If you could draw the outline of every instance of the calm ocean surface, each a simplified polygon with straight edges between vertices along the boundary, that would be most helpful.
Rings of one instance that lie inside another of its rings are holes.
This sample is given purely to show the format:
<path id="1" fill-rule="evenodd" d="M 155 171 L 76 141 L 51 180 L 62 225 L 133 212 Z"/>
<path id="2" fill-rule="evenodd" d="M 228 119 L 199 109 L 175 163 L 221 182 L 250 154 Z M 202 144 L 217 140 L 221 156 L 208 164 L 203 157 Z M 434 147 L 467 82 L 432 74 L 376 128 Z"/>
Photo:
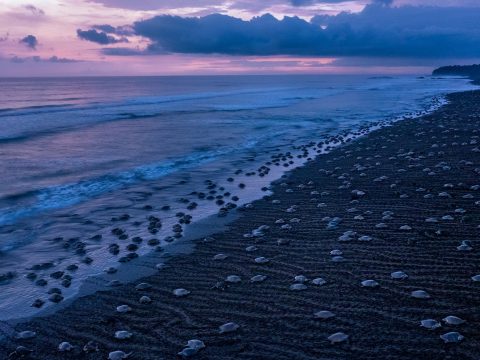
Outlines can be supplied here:
<path id="1" fill-rule="evenodd" d="M 191 191 L 206 191 L 205 180 L 212 180 L 244 200 L 249 200 L 254 192 L 280 175 L 282 171 L 273 171 L 265 179 L 249 180 L 243 175 L 239 175 L 248 185 L 246 190 L 238 191 L 238 182 L 230 186 L 225 180 L 241 169 L 243 174 L 254 171 L 274 153 L 291 151 L 294 146 L 320 140 L 326 136 L 381 120 L 394 118 L 428 109 L 434 98 L 449 92 L 473 89 L 466 79 L 437 79 L 411 76 L 391 77 L 343 76 L 220 76 L 213 77 L 54 78 L 50 79 L 0 79 L 0 298 L 0 319 L 33 313 L 32 302 L 39 297 L 48 303 L 47 289 L 60 286 L 65 297 L 72 296 L 85 279 L 109 266 L 118 266 L 118 258 L 128 251 L 123 248 L 131 242 L 121 243 L 120 255 L 110 254 L 107 246 L 118 239 L 110 232 L 120 224 L 112 219 L 128 213 L 121 225 L 131 237 L 139 236 L 144 239 L 137 252 L 141 255 L 153 250 L 145 241 L 154 237 L 161 240 L 170 234 L 177 210 L 191 213 L 194 220 L 216 212 L 219 208 L 212 201 L 200 200 Z M 164 225 L 155 236 L 148 232 L 146 218 L 151 215 L 161 218 Z M 50 274 L 60 270 L 71 275 L 71 286 L 62 289 L 62 278 L 52 278 Z M 180 198 L 198 202 L 196 210 L 186 211 L 186 201 Z M 74 263 L 79 268 L 69 273 L 66 268 Z M 48 281 L 46 286 L 35 285 L 40 278 Z M 158 209 L 168 204 L 173 210 L 162 212 Z M 90 264 L 84 264 L 87 256 L 95 260 Z M 25 278 L 32 271 L 37 278 Z M 90 239 L 95 235 L 102 235 L 102 239 Z"/>

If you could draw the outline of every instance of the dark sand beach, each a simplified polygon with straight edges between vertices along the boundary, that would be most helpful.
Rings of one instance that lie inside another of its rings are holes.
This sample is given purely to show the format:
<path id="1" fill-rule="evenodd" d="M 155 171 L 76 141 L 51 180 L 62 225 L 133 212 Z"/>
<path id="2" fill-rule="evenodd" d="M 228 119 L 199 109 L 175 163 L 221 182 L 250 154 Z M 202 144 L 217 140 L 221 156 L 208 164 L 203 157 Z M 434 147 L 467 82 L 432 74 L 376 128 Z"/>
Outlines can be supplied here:
<path id="1" fill-rule="evenodd" d="M 59 359 L 108 359 L 110 352 L 123 351 L 132 359 L 176 359 L 191 338 L 201 340 L 206 346 L 191 356 L 196 359 L 376 359 L 432 359 L 477 360 L 480 352 L 480 282 L 471 278 L 480 273 L 479 211 L 480 207 L 480 91 L 449 95 L 450 103 L 431 115 L 397 122 L 318 157 L 274 184 L 272 195 L 255 202 L 223 231 L 196 242 L 194 253 L 171 258 L 163 269 L 153 276 L 80 298 L 57 313 L 16 324 L 2 324 L 0 331 L 6 337 L 0 344 L 0 358 Z M 34 331 L 36 336 L 28 339 L 17 339 L 13 332 Z M 231 322 L 237 324 L 232 332 L 220 332 L 218 327 Z M 128 331 L 132 337 L 121 340 L 115 338 L 116 331 Z M 71 343 L 73 350 L 61 352 L 57 349 L 62 342 Z M 333 343 L 327 338 L 338 332 L 348 335 L 333 338 L 346 341 Z M 185 296 L 175 296 L 172 291 L 183 288 L 190 292 Z M 422 328 L 421 321 L 428 318 L 438 322 L 426 322 L 435 329 Z M 450 334 L 447 339 L 461 341 L 445 343 L 440 336 L 450 332 L 462 334 Z M 267 276 L 263 281 L 253 282 L 249 279 L 257 275 Z M 130 311 L 120 313 L 115 308 L 127 304 Z M 90 345 L 91 352 L 83 351 L 89 341 Z M 412 291 L 425 297 L 412 297 Z"/>

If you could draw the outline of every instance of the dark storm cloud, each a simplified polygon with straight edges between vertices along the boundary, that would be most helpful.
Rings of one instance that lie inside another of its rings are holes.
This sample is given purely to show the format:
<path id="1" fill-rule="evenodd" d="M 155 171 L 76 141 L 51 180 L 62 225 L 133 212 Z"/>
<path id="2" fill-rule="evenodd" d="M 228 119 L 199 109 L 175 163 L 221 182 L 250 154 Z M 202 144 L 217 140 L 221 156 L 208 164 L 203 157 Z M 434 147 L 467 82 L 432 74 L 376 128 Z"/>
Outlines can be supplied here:
<path id="1" fill-rule="evenodd" d="M 469 36 L 473 36 L 480 31 L 480 23 L 477 18 L 480 14 L 480 8 L 446 7 L 407 6 L 395 7 L 381 6 L 378 1 L 377 4 L 367 6 L 361 13 L 349 13 L 343 12 L 335 16 L 321 15 L 314 17 L 311 22 L 315 24 L 324 25 L 337 25 L 348 24 L 355 32 L 367 28 L 375 29 L 378 34 L 382 30 L 388 31 L 392 30 L 404 32 L 414 32 L 420 34 L 435 33 L 454 34 L 464 34 Z"/>
<path id="2" fill-rule="evenodd" d="M 20 40 L 20 44 L 21 43 L 32 49 L 36 49 L 37 44 L 38 46 L 38 41 L 36 37 L 33 35 L 28 35 L 26 36 Z"/>
<path id="3" fill-rule="evenodd" d="M 381 0 L 369 5 L 360 13 L 341 13 L 335 16 L 326 15 L 314 17 L 311 22 L 295 17 L 289 17 L 279 20 L 269 14 L 246 21 L 225 15 L 215 14 L 198 18 L 186 18 L 164 15 L 137 22 L 133 26 L 136 34 L 148 38 L 151 42 L 150 49 L 179 53 L 244 55 L 364 56 L 389 57 L 480 57 L 480 21 L 480 8 L 442 7 L 416 7 L 412 6 L 390 7 L 388 0 Z"/>
<path id="4" fill-rule="evenodd" d="M 98 31 L 94 29 L 85 30 L 77 29 L 77 36 L 81 39 L 88 41 L 97 43 L 102 45 L 106 45 L 119 43 L 124 42 L 129 42 L 125 37 L 119 38 L 109 35 L 103 31 Z"/>
<path id="5" fill-rule="evenodd" d="M 134 28 L 138 35 L 151 39 L 153 43 L 151 49 L 161 48 L 171 52 L 184 53 L 217 53 L 235 55 L 270 55 L 282 53 L 301 53 L 308 54 L 312 43 L 322 39 L 317 26 L 308 23 L 298 18 L 291 18 L 287 17 L 280 21 L 270 15 L 266 15 L 247 21 L 220 14 L 214 14 L 199 18 L 185 18 L 173 16 L 160 16 L 135 23 Z"/>

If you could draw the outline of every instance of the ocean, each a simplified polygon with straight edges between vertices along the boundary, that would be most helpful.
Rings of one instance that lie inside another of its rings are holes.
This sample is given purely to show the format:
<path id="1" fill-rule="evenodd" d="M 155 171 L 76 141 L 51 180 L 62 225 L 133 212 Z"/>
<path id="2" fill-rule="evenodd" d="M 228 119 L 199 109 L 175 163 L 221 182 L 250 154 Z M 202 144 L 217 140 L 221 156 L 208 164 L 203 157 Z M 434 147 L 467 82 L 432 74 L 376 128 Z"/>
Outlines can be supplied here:
<path id="1" fill-rule="evenodd" d="M 286 171 L 306 161 L 292 156 L 291 163 L 283 163 L 267 172 L 258 170 L 276 154 L 301 152 L 300 146 L 361 128 L 380 121 L 397 119 L 430 111 L 441 103 L 444 93 L 474 89 L 467 79 L 408 76 L 358 76 L 292 75 L 286 76 L 144 77 L 0 79 L 0 251 L 0 320 L 33 315 L 40 310 L 30 305 L 37 299 L 46 300 L 42 309 L 53 305 L 47 299 L 50 288 L 61 288 L 66 299 L 74 296 L 81 285 L 107 268 L 120 266 L 118 259 L 132 251 L 141 256 L 157 250 L 156 242 L 146 240 L 158 239 L 160 248 L 167 248 L 172 240 L 172 227 L 178 222 L 180 212 L 192 215 L 192 222 L 215 214 L 225 201 L 243 204 L 263 195 L 270 182 L 279 178 Z M 134 247 L 127 248 L 130 240 L 121 240 L 111 231 L 119 227 L 132 239 L 139 236 Z M 154 231 L 147 227 L 152 216 L 158 217 L 163 225 Z M 120 244 L 119 255 L 109 251 L 111 243 Z"/>

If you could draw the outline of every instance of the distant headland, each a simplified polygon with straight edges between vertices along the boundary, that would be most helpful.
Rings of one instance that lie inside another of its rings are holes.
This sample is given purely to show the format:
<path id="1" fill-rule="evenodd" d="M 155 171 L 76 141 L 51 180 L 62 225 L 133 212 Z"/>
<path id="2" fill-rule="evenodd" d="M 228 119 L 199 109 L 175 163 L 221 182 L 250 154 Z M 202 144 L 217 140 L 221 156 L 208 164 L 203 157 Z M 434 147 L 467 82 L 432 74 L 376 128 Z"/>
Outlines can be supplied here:
<path id="1" fill-rule="evenodd" d="M 480 84 L 480 64 L 473 65 L 460 65 L 446 66 L 435 69 L 432 73 L 433 76 L 450 75 L 454 75 L 470 77 L 476 84 Z"/>

